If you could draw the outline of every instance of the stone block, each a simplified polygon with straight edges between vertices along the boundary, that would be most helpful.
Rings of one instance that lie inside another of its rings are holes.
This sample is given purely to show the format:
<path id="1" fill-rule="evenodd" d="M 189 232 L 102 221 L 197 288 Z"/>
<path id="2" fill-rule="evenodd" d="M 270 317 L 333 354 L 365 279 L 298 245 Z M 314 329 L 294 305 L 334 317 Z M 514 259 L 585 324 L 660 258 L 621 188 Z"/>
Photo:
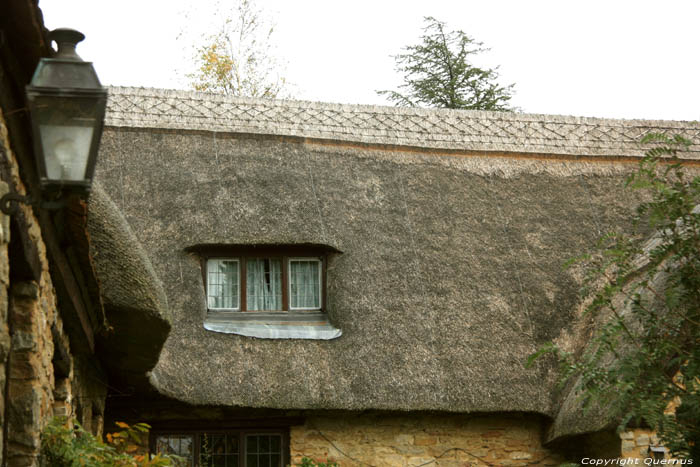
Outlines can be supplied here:
<path id="1" fill-rule="evenodd" d="M 41 366 L 38 356 L 36 354 L 23 352 L 17 353 L 13 352 L 10 364 L 10 378 L 13 380 L 28 380 L 37 379 L 39 376 L 39 370 Z"/>
<path id="2" fill-rule="evenodd" d="M 10 267 L 9 262 L 9 258 L 7 248 L 7 246 L 0 244 L 0 282 L 5 288 L 9 286 Z"/>
<path id="3" fill-rule="evenodd" d="M 621 444 L 621 448 L 623 451 L 628 450 L 635 448 L 635 442 L 632 440 L 623 440 Z"/>
<path id="4" fill-rule="evenodd" d="M 416 455 L 423 454 L 425 450 L 421 447 L 410 445 L 401 445 L 399 446 L 394 446 L 395 451 L 402 454 Z"/>
<path id="5" fill-rule="evenodd" d="M 10 350 L 11 340 L 9 333 L 7 331 L 6 326 L 3 326 L 3 322 L 0 326 L 0 362 L 5 363 Z"/>
<path id="6" fill-rule="evenodd" d="M 400 466 L 405 465 L 404 460 L 404 456 L 399 455 L 395 454 L 387 455 L 381 457 L 381 459 L 376 459 L 381 461 L 381 465 Z M 340 465 L 344 464 L 341 461 Z"/>
<path id="7" fill-rule="evenodd" d="M 416 435 L 415 438 L 414 444 L 417 446 L 431 446 L 437 444 L 438 440 L 438 438 L 434 436 L 418 435 Z"/>
<path id="8" fill-rule="evenodd" d="M 629 440 L 634 439 L 635 435 L 634 436 L 634 432 L 630 431 L 627 431 L 620 433 L 620 438 L 623 440 Z"/>
<path id="9" fill-rule="evenodd" d="M 650 439 L 648 435 L 646 434 L 642 434 L 637 437 L 635 441 L 637 446 L 648 446 L 650 443 Z"/>
<path id="10" fill-rule="evenodd" d="M 0 212 L 0 244 L 6 244 L 11 241 L 10 236 L 10 216 Z M 0 181 L 0 197 L 8 193 L 9 191 L 9 187 L 7 183 L 3 181 Z"/>
<path id="11" fill-rule="evenodd" d="M 64 401 L 69 400 L 71 393 L 71 386 L 69 378 L 59 378 L 55 383 L 53 394 L 56 401 Z"/>
<path id="12" fill-rule="evenodd" d="M 533 455 L 531 453 L 522 451 L 515 451 L 510 454 L 510 459 L 517 460 L 527 460 L 532 459 Z"/>
<path id="13" fill-rule="evenodd" d="M 12 294 L 17 297 L 36 299 L 39 297 L 39 288 L 36 282 L 32 281 L 26 281 L 17 283 L 12 286 Z"/>
<path id="14" fill-rule="evenodd" d="M 12 347 L 13 351 L 35 350 L 37 346 L 36 337 L 31 333 L 16 331 L 12 337 Z"/>
<path id="15" fill-rule="evenodd" d="M 435 458 L 427 457 L 411 457 L 407 459 L 407 465 L 410 467 L 420 466 L 420 465 L 428 463 L 433 461 L 434 459 Z"/>
<path id="16" fill-rule="evenodd" d="M 463 467 L 469 464 L 465 464 L 464 461 L 456 460 L 445 459 L 441 459 L 437 461 L 436 461 L 434 465 L 436 466 L 443 467 Z"/>
<path id="17" fill-rule="evenodd" d="M 414 444 L 414 436 L 412 435 L 404 434 L 400 434 L 395 437 L 394 440 L 395 445 L 410 445 Z"/>

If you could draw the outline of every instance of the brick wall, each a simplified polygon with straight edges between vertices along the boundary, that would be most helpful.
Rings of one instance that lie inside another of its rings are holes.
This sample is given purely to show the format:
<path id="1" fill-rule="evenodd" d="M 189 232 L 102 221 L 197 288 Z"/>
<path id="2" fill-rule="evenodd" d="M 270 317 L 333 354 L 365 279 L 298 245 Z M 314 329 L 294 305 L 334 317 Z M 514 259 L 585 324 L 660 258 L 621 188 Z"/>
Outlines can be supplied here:
<path id="1" fill-rule="evenodd" d="M 416 466 L 435 460 L 432 466 L 452 466 L 485 465 L 480 459 L 492 465 L 558 465 L 564 460 L 541 446 L 541 421 L 537 418 L 517 415 L 505 416 L 417 415 L 413 416 L 363 415 L 349 415 L 309 417 L 303 426 L 292 427 L 290 431 L 290 446 L 292 465 L 299 463 L 304 456 L 319 461 L 334 460 L 344 467 L 371 465 L 378 466 Z"/>

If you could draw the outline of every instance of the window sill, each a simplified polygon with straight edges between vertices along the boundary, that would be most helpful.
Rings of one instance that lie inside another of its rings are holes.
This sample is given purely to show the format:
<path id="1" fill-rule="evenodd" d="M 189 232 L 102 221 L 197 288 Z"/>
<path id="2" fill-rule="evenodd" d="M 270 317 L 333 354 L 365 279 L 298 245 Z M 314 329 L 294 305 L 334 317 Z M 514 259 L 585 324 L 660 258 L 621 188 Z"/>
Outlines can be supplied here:
<path id="1" fill-rule="evenodd" d="M 209 311 L 204 322 L 204 328 L 210 331 L 229 334 L 236 334 L 251 337 L 271 339 L 302 339 L 329 340 L 342 336 L 342 331 L 332 326 L 325 313 L 317 311 L 265 312 L 227 312 Z"/>

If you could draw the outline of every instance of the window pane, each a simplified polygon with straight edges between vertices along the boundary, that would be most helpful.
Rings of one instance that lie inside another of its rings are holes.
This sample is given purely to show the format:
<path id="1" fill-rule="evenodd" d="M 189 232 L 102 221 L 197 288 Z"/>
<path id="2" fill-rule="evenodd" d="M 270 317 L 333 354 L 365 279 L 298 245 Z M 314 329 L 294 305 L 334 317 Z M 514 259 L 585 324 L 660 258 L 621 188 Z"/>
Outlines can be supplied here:
<path id="1" fill-rule="evenodd" d="M 246 444 L 247 450 L 247 467 L 254 465 L 258 467 L 281 467 L 281 435 L 248 435 Z"/>
<path id="2" fill-rule="evenodd" d="M 205 435 L 203 437 L 203 441 L 206 441 L 209 440 L 209 449 L 212 454 L 224 454 L 226 453 L 224 441 L 224 436 L 219 434 L 214 434 L 209 436 Z M 204 451 L 205 446 L 204 442 L 202 444 L 202 451 Z"/>
<path id="3" fill-rule="evenodd" d="M 247 436 L 246 449 L 247 453 L 253 453 L 257 454 L 257 436 Z"/>
<path id="4" fill-rule="evenodd" d="M 213 309 L 239 309 L 239 264 L 238 260 L 231 260 L 213 259 L 207 261 L 207 280 L 208 308 Z"/>
<path id="5" fill-rule="evenodd" d="M 282 309 L 282 277 L 281 260 L 277 259 L 257 258 L 255 259 L 248 259 L 246 265 L 246 290 L 247 309 L 253 311 L 273 311 Z"/>
<path id="6" fill-rule="evenodd" d="M 281 438 L 278 436 L 271 436 L 271 452 L 276 453 L 281 453 Z"/>
<path id="7" fill-rule="evenodd" d="M 320 274 L 321 262 L 318 260 L 290 260 L 289 264 L 290 276 L 290 307 L 294 309 L 320 309 L 321 305 L 321 293 Z"/>
<path id="8" fill-rule="evenodd" d="M 239 440 L 238 435 L 226 435 L 227 451 L 229 453 L 239 453 L 239 449 L 238 446 Z"/>
<path id="9" fill-rule="evenodd" d="M 265 453 L 269 452 L 270 446 L 269 436 L 260 436 L 259 441 L 259 452 L 261 453 Z"/>
<path id="10" fill-rule="evenodd" d="M 193 437 L 186 435 L 163 435 L 156 438 L 156 452 L 161 454 L 174 455 L 179 457 L 179 459 L 174 462 L 175 467 L 189 467 L 193 465 L 193 458 L 192 451 Z"/>
<path id="11" fill-rule="evenodd" d="M 238 436 L 234 435 L 217 433 L 204 433 L 200 435 L 200 467 L 238 467 Z"/>

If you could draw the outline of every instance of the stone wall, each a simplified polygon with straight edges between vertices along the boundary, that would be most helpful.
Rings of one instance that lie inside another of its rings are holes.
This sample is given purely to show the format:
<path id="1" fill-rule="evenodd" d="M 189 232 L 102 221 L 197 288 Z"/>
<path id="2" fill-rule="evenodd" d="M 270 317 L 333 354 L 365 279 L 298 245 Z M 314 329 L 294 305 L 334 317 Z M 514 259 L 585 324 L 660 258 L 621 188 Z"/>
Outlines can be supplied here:
<path id="1" fill-rule="evenodd" d="M 10 234 L 9 217 L 0 212 L 0 464 L 3 464 L 4 431 L 5 423 L 7 362 L 10 349 L 10 336 L 8 323 L 9 301 L 9 263 L 8 246 Z M 6 183 L 0 181 L 0 196 L 5 194 L 8 188 Z"/>
<path id="2" fill-rule="evenodd" d="M 30 280 L 18 276 L 11 268 L 12 249 L 8 247 L 13 240 L 10 235 L 10 217 L 0 213 L 0 421 L 2 425 L 2 436 L 0 440 L 0 464 L 20 467 L 38 465 L 41 431 L 54 415 L 75 416 L 89 429 L 97 433 L 101 432 L 106 388 L 98 368 L 92 363 L 93 355 L 76 355 L 71 352 L 69 339 L 64 329 L 49 268 L 42 232 L 31 206 L 19 205 L 24 218 L 18 228 L 23 229 L 39 259 L 38 280 Z M 20 193 L 24 192 L 16 158 L 12 151 L 7 128 L 0 112 L 0 162 L 7 167 L 11 180 L 6 180 Z M 3 182 L 0 191 L 7 191 L 8 183 Z"/>
<path id="3" fill-rule="evenodd" d="M 299 463 L 304 456 L 319 461 L 336 461 L 343 467 L 374 465 L 402 467 L 417 466 L 427 463 L 436 466 L 505 465 L 519 466 L 530 465 L 559 465 L 564 459 L 542 447 L 542 422 L 539 418 L 516 415 L 472 416 L 448 415 L 341 415 L 308 417 L 304 425 L 290 428 L 290 448 L 292 465 Z"/>
<path id="4" fill-rule="evenodd" d="M 637 428 L 620 433 L 621 443 L 621 457 L 627 459 L 636 459 L 643 460 L 649 458 L 653 458 L 652 448 L 656 448 L 661 449 L 665 452 L 661 455 L 661 458 L 670 459 L 670 457 L 662 446 L 658 437 L 652 430 L 640 428 Z"/>

